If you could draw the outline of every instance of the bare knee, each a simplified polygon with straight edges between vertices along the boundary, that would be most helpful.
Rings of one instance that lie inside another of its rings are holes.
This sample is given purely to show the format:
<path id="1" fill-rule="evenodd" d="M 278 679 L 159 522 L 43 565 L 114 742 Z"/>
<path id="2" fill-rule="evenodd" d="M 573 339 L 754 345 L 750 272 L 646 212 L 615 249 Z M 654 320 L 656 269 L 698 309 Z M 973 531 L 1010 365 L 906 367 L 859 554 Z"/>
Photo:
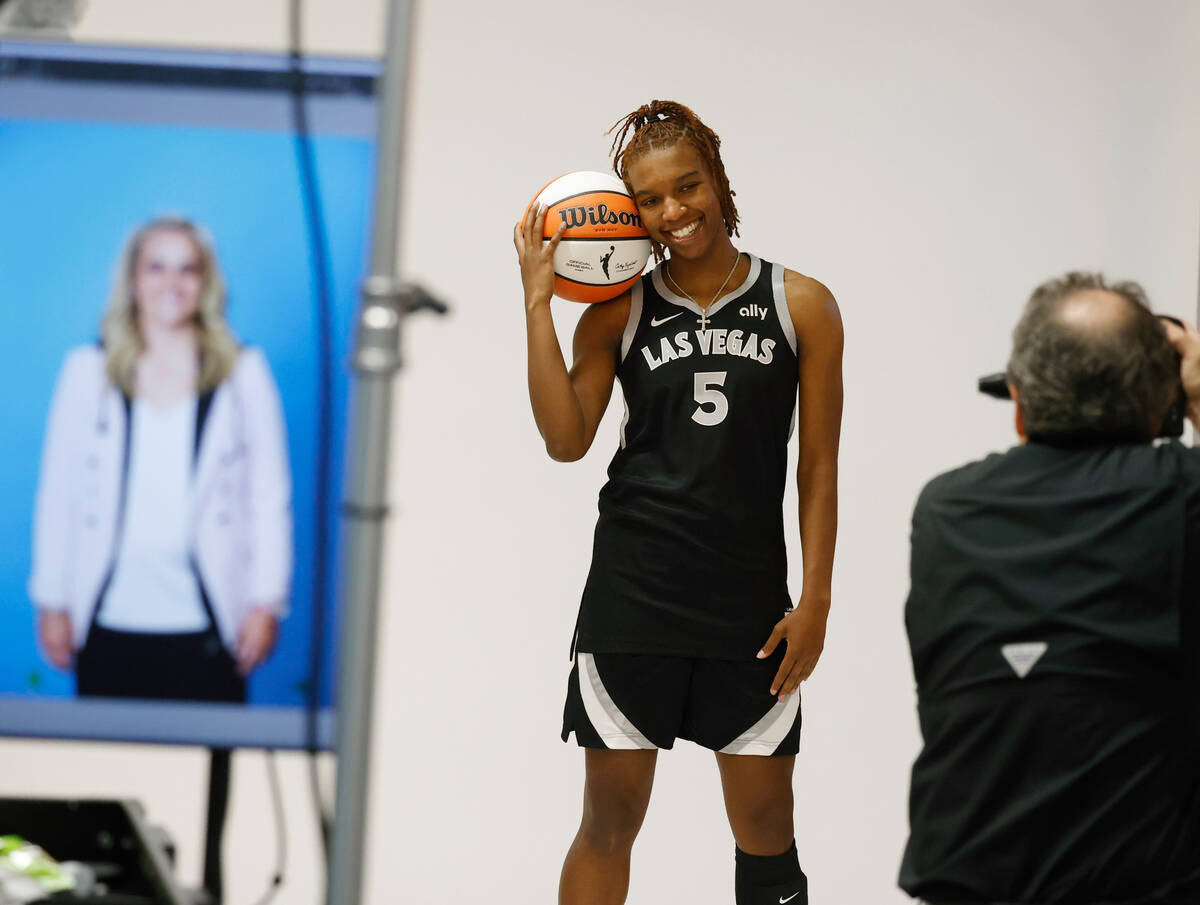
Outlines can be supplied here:
<path id="1" fill-rule="evenodd" d="M 770 796 L 740 797 L 726 801 L 730 825 L 739 848 L 749 853 L 759 855 L 774 855 L 787 849 L 794 839 L 793 798 L 790 787 Z"/>
<path id="2" fill-rule="evenodd" d="M 579 835 L 581 841 L 598 854 L 605 855 L 627 853 L 632 847 L 644 819 L 648 803 L 648 796 L 618 790 L 589 788 L 586 793 Z"/>
<path id="3" fill-rule="evenodd" d="M 739 756 L 718 754 L 717 761 L 720 769 L 728 818 L 738 847 L 747 853 L 768 856 L 778 854 L 788 849 L 794 838 L 792 776 L 794 757 Z"/>
<path id="4" fill-rule="evenodd" d="M 648 806 L 656 761 L 656 751 L 610 751 L 588 750 L 583 813 L 578 840 L 599 855 L 627 853 L 631 848 L 643 821 Z"/>

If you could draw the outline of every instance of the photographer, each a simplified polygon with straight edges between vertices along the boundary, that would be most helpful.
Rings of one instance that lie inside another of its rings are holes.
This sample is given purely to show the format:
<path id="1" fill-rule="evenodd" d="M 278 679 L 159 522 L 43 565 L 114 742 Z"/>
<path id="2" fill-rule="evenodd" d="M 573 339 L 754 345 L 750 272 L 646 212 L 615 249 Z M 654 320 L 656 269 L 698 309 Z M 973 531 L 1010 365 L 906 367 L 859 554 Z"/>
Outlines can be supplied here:
<path id="1" fill-rule="evenodd" d="M 922 491 L 912 519 L 911 591 L 905 608 L 925 747 L 913 766 L 910 796 L 910 836 L 898 880 L 905 892 L 935 905 L 1022 903 L 1038 905 L 1181 905 L 1200 901 L 1200 748 L 1197 744 L 1196 592 L 1200 589 L 1200 453 L 1176 442 L 1153 444 L 1182 380 L 1193 425 L 1200 419 L 1200 333 L 1156 319 L 1137 283 L 1106 284 L 1100 275 L 1072 273 L 1035 290 L 1016 329 L 1007 376 L 1022 445 L 939 476 Z"/>

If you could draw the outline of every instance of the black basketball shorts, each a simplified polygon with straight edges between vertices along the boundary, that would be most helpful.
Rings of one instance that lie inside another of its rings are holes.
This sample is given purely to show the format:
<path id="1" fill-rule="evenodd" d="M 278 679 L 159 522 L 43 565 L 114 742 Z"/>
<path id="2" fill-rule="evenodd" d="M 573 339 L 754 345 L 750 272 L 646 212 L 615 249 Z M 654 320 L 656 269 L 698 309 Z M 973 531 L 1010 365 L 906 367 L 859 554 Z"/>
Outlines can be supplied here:
<path id="1" fill-rule="evenodd" d="M 801 718 L 799 689 L 781 703 L 769 690 L 783 657 L 783 644 L 765 660 L 720 660 L 634 654 L 577 653 L 569 679 L 562 734 L 564 743 L 573 731 L 580 747 L 603 749 L 671 749 L 677 737 L 721 753 L 784 756 L 798 753 Z"/>

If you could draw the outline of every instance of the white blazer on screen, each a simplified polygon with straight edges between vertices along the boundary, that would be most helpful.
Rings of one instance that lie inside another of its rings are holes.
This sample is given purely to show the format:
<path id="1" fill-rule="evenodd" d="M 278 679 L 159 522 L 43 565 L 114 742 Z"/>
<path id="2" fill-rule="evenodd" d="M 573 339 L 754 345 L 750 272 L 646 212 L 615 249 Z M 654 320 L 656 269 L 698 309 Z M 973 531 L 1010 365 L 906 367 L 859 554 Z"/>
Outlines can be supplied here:
<path id="1" fill-rule="evenodd" d="M 203 427 L 189 495 L 189 544 L 224 644 L 232 649 L 245 614 L 259 605 L 285 616 L 292 569 L 291 484 L 284 425 L 278 391 L 262 352 L 254 348 L 243 348 L 231 375 L 214 390 Z M 76 648 L 84 643 L 100 590 L 115 560 L 122 504 L 122 485 L 126 439 L 126 407 L 120 391 L 107 379 L 103 349 L 90 345 L 69 352 L 60 371 L 49 412 L 35 504 L 30 596 L 39 609 L 67 611 L 71 615 Z"/>

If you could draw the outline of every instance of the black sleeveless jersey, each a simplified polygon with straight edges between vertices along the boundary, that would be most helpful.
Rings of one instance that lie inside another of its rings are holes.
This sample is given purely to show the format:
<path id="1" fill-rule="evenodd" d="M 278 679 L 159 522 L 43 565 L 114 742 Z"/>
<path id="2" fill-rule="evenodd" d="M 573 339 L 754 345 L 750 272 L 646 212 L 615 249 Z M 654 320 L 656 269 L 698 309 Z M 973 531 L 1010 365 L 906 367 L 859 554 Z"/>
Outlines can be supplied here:
<path id="1" fill-rule="evenodd" d="M 705 310 L 670 290 L 661 264 L 633 287 L 629 320 L 622 340 L 617 375 L 626 405 L 619 446 L 600 494 L 592 564 L 581 602 L 577 641 L 578 650 L 724 658 L 753 658 L 789 605 L 782 508 L 788 443 L 794 423 L 798 377 L 796 339 L 784 293 L 784 268 L 752 256 L 746 281 Z"/>

